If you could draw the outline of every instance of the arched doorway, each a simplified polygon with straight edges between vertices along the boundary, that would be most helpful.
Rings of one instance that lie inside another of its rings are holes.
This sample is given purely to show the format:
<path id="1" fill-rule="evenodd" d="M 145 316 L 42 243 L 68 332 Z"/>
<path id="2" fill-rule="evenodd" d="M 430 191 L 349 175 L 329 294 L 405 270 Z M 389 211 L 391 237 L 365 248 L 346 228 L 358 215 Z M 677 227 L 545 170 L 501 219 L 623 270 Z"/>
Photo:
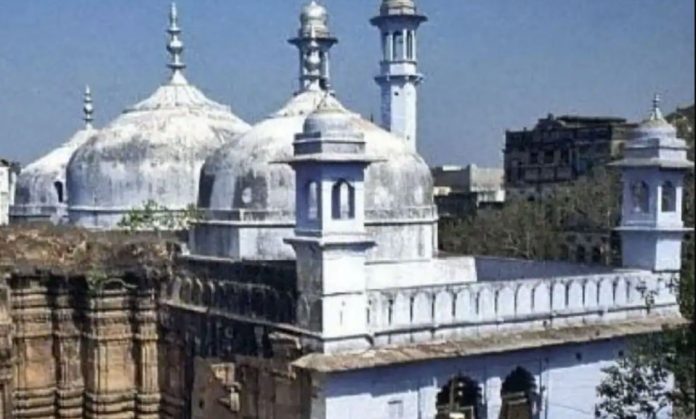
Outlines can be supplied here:
<path id="1" fill-rule="evenodd" d="M 457 375 L 441 388 L 437 395 L 436 405 L 437 409 L 437 414 L 436 419 L 482 419 L 483 410 L 480 384 L 466 376 Z"/>
<path id="2" fill-rule="evenodd" d="M 537 419 L 537 389 L 535 377 L 522 367 L 517 367 L 513 372 L 508 375 L 503 383 L 501 392 L 502 406 L 501 405 L 500 419 Z"/>

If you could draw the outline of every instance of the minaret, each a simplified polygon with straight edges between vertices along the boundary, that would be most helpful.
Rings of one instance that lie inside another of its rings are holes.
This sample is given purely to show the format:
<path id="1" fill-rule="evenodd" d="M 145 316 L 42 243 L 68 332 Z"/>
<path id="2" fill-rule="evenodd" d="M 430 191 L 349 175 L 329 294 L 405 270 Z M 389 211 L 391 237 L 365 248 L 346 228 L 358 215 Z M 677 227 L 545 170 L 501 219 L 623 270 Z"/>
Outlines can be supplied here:
<path id="1" fill-rule="evenodd" d="M 380 67 L 380 73 L 375 79 L 381 90 L 381 117 L 383 127 L 404 139 L 415 152 L 417 145 L 417 88 L 423 78 L 417 67 L 417 50 L 416 33 L 419 26 L 428 19 L 425 16 L 418 14 L 414 0 L 383 0 L 379 15 L 371 19 L 371 23 L 379 29 L 381 34 L 383 56 Z"/>
<path id="2" fill-rule="evenodd" d="M 304 6 L 300 15 L 300 27 L 296 36 L 287 41 L 298 48 L 299 58 L 299 88 L 298 93 L 309 90 L 329 90 L 330 70 L 330 59 L 329 52 L 332 46 L 337 43 L 337 39 L 332 36 L 328 27 L 328 14 L 325 8 L 319 4 L 315 0 L 311 0 L 308 4 Z"/>
<path id="3" fill-rule="evenodd" d="M 302 133 L 296 135 L 294 143 L 294 156 L 287 162 L 295 169 L 296 199 L 296 227 L 294 237 L 286 240 L 295 249 L 299 300 L 297 318 L 300 326 L 320 336 L 316 343 L 316 350 L 327 352 L 349 349 L 361 349 L 367 347 L 367 281 L 365 267 L 367 252 L 374 244 L 366 235 L 364 185 L 366 168 L 373 161 L 365 155 L 365 143 L 362 135 L 351 127 L 351 115 L 326 100 L 305 121 Z"/>
<path id="4" fill-rule="evenodd" d="M 681 246 L 684 233 L 689 230 L 684 228 L 682 217 L 683 183 L 685 173 L 693 168 L 693 163 L 687 159 L 687 146 L 685 141 L 676 137 L 676 129 L 664 119 L 659 107 L 659 96 L 655 95 L 651 115 L 636 128 L 631 140 L 627 141 L 623 159 L 611 165 L 621 168 L 623 184 L 623 194 L 621 224 L 617 229 L 621 235 L 622 245 L 623 267 L 645 269 L 653 271 L 678 271 L 681 267 Z"/>
<path id="5" fill-rule="evenodd" d="M 94 110 L 92 96 L 90 87 L 87 85 L 85 88 L 83 102 L 83 115 L 84 113 L 83 119 L 85 123 L 85 130 L 93 130 L 93 114 Z"/>
<path id="6" fill-rule="evenodd" d="M 167 44 L 167 51 L 169 52 L 171 59 L 167 66 L 171 69 L 170 84 L 188 84 L 183 74 L 183 71 L 186 66 L 181 57 L 184 49 L 184 45 L 180 38 L 181 33 L 181 29 L 178 24 L 178 11 L 175 3 L 172 3 L 170 8 L 169 19 L 169 26 L 166 31 L 169 35 L 169 40 Z"/>

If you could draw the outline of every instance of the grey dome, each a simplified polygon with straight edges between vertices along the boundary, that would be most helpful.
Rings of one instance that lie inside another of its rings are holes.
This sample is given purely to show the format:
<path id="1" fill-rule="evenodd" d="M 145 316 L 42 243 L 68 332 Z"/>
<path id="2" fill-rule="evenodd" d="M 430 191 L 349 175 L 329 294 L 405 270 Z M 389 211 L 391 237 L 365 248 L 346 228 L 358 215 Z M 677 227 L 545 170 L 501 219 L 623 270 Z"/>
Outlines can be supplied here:
<path id="1" fill-rule="evenodd" d="M 82 145 L 98 132 L 94 128 L 87 127 L 77 132 L 65 143 L 23 168 L 17 179 L 14 205 L 11 209 L 11 214 L 14 221 L 49 221 L 58 222 L 65 214 L 68 198 L 66 187 L 66 168 L 71 157 L 77 148 Z"/>
<path id="2" fill-rule="evenodd" d="M 150 199 L 171 210 L 180 210 L 196 202 L 200 169 L 206 157 L 230 139 L 248 130 L 250 126 L 230 112 L 229 108 L 211 101 L 178 74 L 169 83 L 162 86 L 150 97 L 126 111 L 76 151 L 68 166 L 68 190 L 71 197 L 69 210 L 71 222 L 91 228 L 113 228 L 129 209 L 140 207 Z"/>
<path id="3" fill-rule="evenodd" d="M 329 36 L 330 34 L 328 27 L 328 13 L 325 7 L 319 4 L 314 0 L 303 7 L 300 16 L 300 28 L 298 32 L 300 37 L 309 35 L 313 32 L 317 36 Z"/>
<path id="4" fill-rule="evenodd" d="M 207 160 L 202 170 L 199 203 L 200 208 L 207 209 L 208 217 L 214 222 L 239 221 L 251 221 L 267 223 L 294 223 L 295 197 L 295 175 L 290 166 L 276 163 L 292 157 L 294 136 L 303 130 L 306 119 L 324 99 L 332 101 L 331 106 L 345 108 L 335 99 L 320 91 L 305 91 L 291 99 L 285 107 L 256 125 L 248 132 L 220 149 Z M 432 193 L 433 184 L 429 168 L 422 158 L 410 150 L 403 140 L 354 114 L 350 114 L 350 123 L 355 130 L 363 134 L 366 144 L 366 155 L 381 160 L 367 168 L 365 185 L 366 219 L 368 223 L 395 222 L 431 222 L 435 216 Z M 260 247 L 257 252 L 264 253 Z"/>

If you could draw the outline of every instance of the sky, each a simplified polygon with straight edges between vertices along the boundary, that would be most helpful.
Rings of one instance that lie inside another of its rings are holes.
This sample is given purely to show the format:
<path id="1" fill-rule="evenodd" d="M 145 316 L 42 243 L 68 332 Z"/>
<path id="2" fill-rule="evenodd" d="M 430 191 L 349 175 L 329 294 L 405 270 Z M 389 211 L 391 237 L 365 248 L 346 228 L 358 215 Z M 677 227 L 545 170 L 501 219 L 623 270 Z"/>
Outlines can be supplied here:
<path id="1" fill-rule="evenodd" d="M 547 113 L 620 116 L 636 121 L 647 115 L 654 92 L 661 93 L 665 111 L 694 103 L 694 0 L 419 0 L 419 10 L 430 18 L 419 30 L 419 65 L 425 79 L 419 90 L 419 124 L 418 149 L 429 164 L 501 166 L 505 130 L 531 127 Z M 166 29 L 169 0 L 1 0 L 0 11 L 0 155 L 25 164 L 63 143 L 82 125 L 81 103 L 84 84 L 92 86 L 97 127 L 107 124 L 125 108 L 150 95 L 167 77 Z M 298 13 L 305 0 L 181 0 L 177 2 L 183 34 L 187 78 L 214 100 L 230 105 L 234 113 L 253 124 L 282 106 L 297 88 L 297 54 L 286 41 L 298 28 Z M 332 51 L 332 84 L 343 104 L 366 117 L 379 115 L 379 89 L 373 80 L 380 58 L 378 33 L 367 21 L 377 12 L 380 0 L 323 0 L 331 15 L 331 27 L 340 42 Z"/>

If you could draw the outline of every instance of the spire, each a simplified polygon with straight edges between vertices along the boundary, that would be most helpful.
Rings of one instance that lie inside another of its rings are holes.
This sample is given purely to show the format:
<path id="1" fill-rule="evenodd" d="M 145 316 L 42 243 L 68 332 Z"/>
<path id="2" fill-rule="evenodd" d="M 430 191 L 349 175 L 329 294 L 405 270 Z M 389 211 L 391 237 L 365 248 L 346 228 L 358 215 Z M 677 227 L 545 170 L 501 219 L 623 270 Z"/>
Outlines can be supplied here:
<path id="1" fill-rule="evenodd" d="M 86 85 L 84 90 L 83 107 L 83 115 L 84 113 L 83 119 L 85 123 L 85 129 L 89 130 L 93 129 L 93 111 L 94 111 L 92 98 L 90 86 Z"/>
<path id="2" fill-rule="evenodd" d="M 659 93 L 655 93 L 652 103 L 652 109 L 650 115 L 648 119 L 651 121 L 663 121 L 664 119 L 660 107 L 660 103 L 661 99 Z"/>
<path id="3" fill-rule="evenodd" d="M 169 41 L 167 45 L 167 50 L 170 54 L 171 60 L 168 66 L 172 71 L 170 79 L 170 83 L 175 84 L 185 84 L 187 83 L 182 71 L 186 66 L 181 59 L 181 55 L 184 49 L 183 43 L 179 37 L 181 33 L 181 29 L 178 24 L 178 14 L 176 4 L 172 2 L 169 17 L 169 26 L 166 30 L 170 37 Z"/>
<path id="4" fill-rule="evenodd" d="M 300 61 L 299 92 L 311 90 L 316 91 L 329 89 L 329 75 L 330 71 L 329 58 L 329 49 L 338 41 L 331 34 L 328 27 L 328 14 L 325 8 L 315 0 L 311 1 L 303 7 L 300 16 L 300 26 L 297 36 L 288 41 L 298 48 Z"/>

